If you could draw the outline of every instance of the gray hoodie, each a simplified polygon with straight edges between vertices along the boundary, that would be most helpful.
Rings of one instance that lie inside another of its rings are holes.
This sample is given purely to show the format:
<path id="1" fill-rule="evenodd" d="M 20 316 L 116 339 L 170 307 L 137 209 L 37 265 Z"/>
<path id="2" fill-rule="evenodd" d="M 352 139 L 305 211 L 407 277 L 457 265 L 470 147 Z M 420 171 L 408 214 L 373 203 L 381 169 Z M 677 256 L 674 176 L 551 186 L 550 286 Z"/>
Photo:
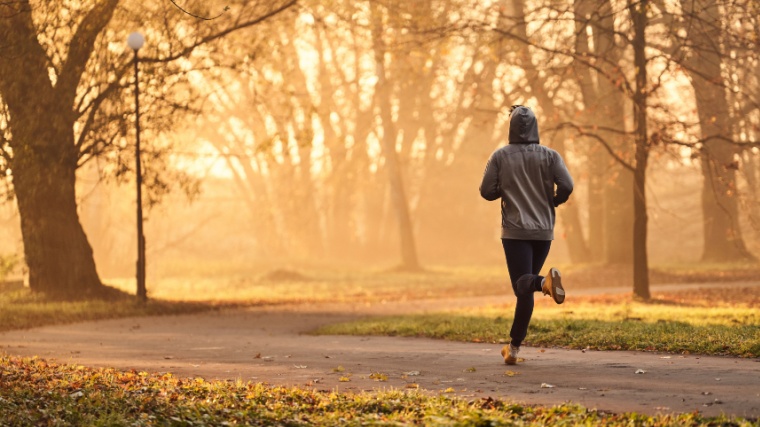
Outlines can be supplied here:
<path id="1" fill-rule="evenodd" d="M 502 226 L 502 238 L 530 240 L 554 240 L 555 207 L 567 201 L 573 189 L 573 181 L 559 153 L 539 144 L 538 125 L 534 114 L 528 107 L 518 106 L 513 111 L 510 118 L 509 145 L 500 148 L 493 153 L 488 161 L 480 188 L 481 197 L 491 201 L 501 198 Z"/>

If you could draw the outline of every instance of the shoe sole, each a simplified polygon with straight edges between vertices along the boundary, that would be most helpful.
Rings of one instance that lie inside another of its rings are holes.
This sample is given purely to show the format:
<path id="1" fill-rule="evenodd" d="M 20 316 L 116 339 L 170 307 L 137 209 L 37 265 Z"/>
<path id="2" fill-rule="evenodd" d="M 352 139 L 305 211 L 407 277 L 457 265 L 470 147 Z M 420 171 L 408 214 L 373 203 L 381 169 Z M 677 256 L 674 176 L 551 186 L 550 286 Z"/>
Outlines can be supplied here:
<path id="1" fill-rule="evenodd" d="M 509 345 L 502 347 L 501 354 L 504 358 L 505 364 L 510 365 L 516 365 L 518 360 L 510 355 L 509 354 Z"/>
<path id="2" fill-rule="evenodd" d="M 551 268 L 549 273 L 549 288 L 551 292 L 551 296 L 557 304 L 563 304 L 565 297 L 565 292 L 561 282 L 561 276 L 559 271 L 555 268 Z"/>

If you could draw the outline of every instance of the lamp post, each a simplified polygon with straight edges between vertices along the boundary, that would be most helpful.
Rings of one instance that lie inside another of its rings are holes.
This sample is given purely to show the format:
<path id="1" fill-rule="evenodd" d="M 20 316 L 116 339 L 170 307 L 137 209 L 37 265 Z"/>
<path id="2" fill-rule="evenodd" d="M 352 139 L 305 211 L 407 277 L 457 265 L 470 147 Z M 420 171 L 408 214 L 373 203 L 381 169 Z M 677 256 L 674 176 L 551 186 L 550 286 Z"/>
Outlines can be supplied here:
<path id="1" fill-rule="evenodd" d="M 144 304 L 147 300 L 147 294 L 145 280 L 146 276 L 145 247 L 145 240 L 143 230 L 142 191 L 142 179 L 140 153 L 140 121 L 139 98 L 139 69 L 138 64 L 139 60 L 138 53 L 139 49 L 144 45 L 145 40 L 143 35 L 138 32 L 133 32 L 128 36 L 127 43 L 130 48 L 134 50 L 134 62 L 135 86 L 134 90 L 135 98 L 135 107 L 136 117 L 135 121 L 136 137 L 136 143 L 135 154 L 136 158 L 137 212 L 137 231 L 138 253 L 136 272 L 138 301 Z"/>

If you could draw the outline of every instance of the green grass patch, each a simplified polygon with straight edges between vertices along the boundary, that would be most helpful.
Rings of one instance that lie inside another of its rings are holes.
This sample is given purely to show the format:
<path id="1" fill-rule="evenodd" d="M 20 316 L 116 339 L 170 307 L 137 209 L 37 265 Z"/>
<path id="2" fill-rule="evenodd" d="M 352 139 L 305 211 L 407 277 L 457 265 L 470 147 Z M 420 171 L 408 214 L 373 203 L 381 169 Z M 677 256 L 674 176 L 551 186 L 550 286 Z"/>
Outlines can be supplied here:
<path id="1" fill-rule="evenodd" d="M 541 299 L 536 305 L 526 344 L 536 346 L 607 350 L 639 350 L 738 356 L 745 357 L 760 357 L 760 313 L 754 304 L 732 302 L 737 294 L 745 296 L 745 301 L 754 301 L 760 292 L 759 288 L 733 289 L 726 296 L 728 303 L 719 299 L 713 290 L 689 292 L 689 301 L 682 301 L 683 294 L 664 294 L 648 303 L 634 301 L 629 296 L 568 299 L 561 307 Z M 428 337 L 454 340 L 497 343 L 506 341 L 512 320 L 513 305 L 461 310 L 444 313 L 373 318 L 349 323 L 330 325 L 320 329 L 315 333 L 324 334 L 378 335 Z"/>
<path id="2" fill-rule="evenodd" d="M 380 425 L 387 426 L 420 425 L 443 426 L 534 426 L 552 425 L 575 426 L 668 426 L 672 425 L 709 426 L 721 425 L 744 426 L 756 425 L 752 421 L 726 417 L 703 417 L 697 413 L 674 415 L 607 414 L 572 405 L 563 405 L 550 408 L 525 406 L 488 398 L 469 401 L 457 398 L 427 395 L 416 391 L 387 391 L 374 393 L 344 394 L 295 388 L 273 387 L 260 383 L 220 381 L 206 381 L 200 378 L 182 379 L 171 375 L 109 369 L 92 369 L 74 365 L 59 365 L 36 359 L 0 357 L 0 415 L 6 425 L 148 426 L 163 425 L 272 425 L 295 426 L 305 425 L 346 426 Z"/>
<path id="3" fill-rule="evenodd" d="M 197 303 L 150 300 L 145 304 L 139 304 L 134 300 L 125 299 L 116 301 L 107 301 L 97 300 L 68 302 L 58 301 L 52 301 L 39 294 L 33 294 L 27 288 L 4 292 L 0 292 L 0 331 L 22 329 L 53 324 L 63 324 L 84 321 L 153 315 L 167 315 L 192 313 L 214 309 L 215 305 Z"/>
<path id="4" fill-rule="evenodd" d="M 165 299 L 181 299 L 190 301 L 249 302 L 272 304 L 310 302 L 375 302 L 417 299 L 479 296 L 500 294 L 509 290 L 506 267 L 497 266 L 492 268 L 469 267 L 431 267 L 419 272 L 409 272 L 393 270 L 379 270 L 357 271 L 320 269 L 277 270 L 230 274 L 198 274 L 157 279 L 148 284 L 149 297 Z M 129 292 L 134 292 L 134 279 L 110 279 L 108 283 L 119 289 Z"/>
<path id="5" fill-rule="evenodd" d="M 226 307 L 240 307 L 254 305 L 313 302 L 375 302 L 428 298 L 461 297 L 487 295 L 502 291 L 506 285 L 504 273 L 501 269 L 457 268 L 431 268 L 421 272 L 408 272 L 388 270 L 353 272 L 330 270 L 309 270 L 302 272 L 283 270 L 272 271 L 258 275 L 242 275 L 233 277 L 220 275 L 168 279 L 148 283 L 148 302 L 144 306 L 127 297 L 112 300 L 58 301 L 36 294 L 21 286 L 0 286 L 0 331 L 30 328 L 48 325 L 139 316 L 185 314 Z M 134 292 L 134 278 L 107 282 L 112 286 L 127 293 Z"/>
<path id="6" fill-rule="evenodd" d="M 365 270 L 337 269 L 309 267 L 270 270 L 260 267 L 245 268 L 226 265 L 179 265 L 151 279 L 148 285 L 148 297 L 169 300 L 272 303 L 317 302 L 374 302 L 410 299 L 445 298 L 511 294 L 506 266 L 498 263 L 490 266 L 426 266 L 424 271 L 413 272 L 374 268 Z M 758 264 L 730 264 L 698 265 L 685 264 L 652 267 L 652 284 L 673 283 L 689 283 L 754 280 Z M 563 278 L 576 289 L 606 287 L 612 284 L 632 289 L 632 271 L 630 267 L 587 264 L 558 265 L 563 274 Z M 108 284 L 127 292 L 134 293 L 134 278 L 109 278 Z"/>

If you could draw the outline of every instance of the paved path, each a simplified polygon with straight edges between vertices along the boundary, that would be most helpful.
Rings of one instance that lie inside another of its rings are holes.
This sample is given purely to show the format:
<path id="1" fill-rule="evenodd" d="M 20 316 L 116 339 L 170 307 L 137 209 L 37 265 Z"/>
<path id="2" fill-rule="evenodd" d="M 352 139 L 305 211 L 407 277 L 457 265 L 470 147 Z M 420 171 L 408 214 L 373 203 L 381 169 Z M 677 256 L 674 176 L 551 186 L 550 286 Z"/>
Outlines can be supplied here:
<path id="1" fill-rule="evenodd" d="M 524 348 L 520 355 L 527 360 L 514 367 L 504 365 L 499 353 L 501 345 L 454 342 L 416 338 L 333 336 L 313 336 L 304 333 L 318 326 L 374 314 L 434 311 L 447 308 L 509 303 L 512 297 L 496 297 L 347 306 L 330 304 L 256 308 L 189 315 L 124 319 L 37 328 L 0 334 L 0 350 L 12 355 L 37 356 L 68 363 L 174 373 L 180 376 L 201 376 L 207 379 L 239 379 L 308 387 L 325 390 L 356 391 L 415 387 L 434 393 L 454 394 L 467 398 L 494 397 L 531 404 L 552 405 L 570 401 L 592 408 L 616 412 L 634 411 L 648 414 L 699 411 L 708 415 L 727 414 L 756 418 L 760 415 L 760 359 L 747 359 L 636 352 L 607 352 L 554 349 Z M 369 378 L 372 372 L 387 375 L 387 382 Z M 340 382 L 342 376 L 349 377 L 349 382 Z M 344 372 L 334 372 L 340 365 Z"/>

